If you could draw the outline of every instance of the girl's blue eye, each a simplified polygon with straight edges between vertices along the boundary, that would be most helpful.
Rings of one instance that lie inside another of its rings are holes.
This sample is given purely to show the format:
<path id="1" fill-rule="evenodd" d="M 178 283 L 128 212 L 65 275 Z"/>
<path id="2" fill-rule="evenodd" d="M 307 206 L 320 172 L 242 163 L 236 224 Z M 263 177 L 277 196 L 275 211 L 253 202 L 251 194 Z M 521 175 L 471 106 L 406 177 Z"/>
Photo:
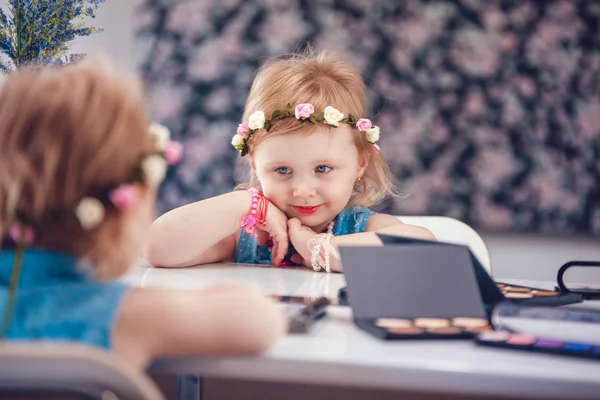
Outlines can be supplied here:
<path id="1" fill-rule="evenodd" d="M 330 171 L 331 171 L 331 167 L 325 165 L 321 165 L 317 167 L 316 166 L 315 171 L 318 173 L 326 173 Z"/>
<path id="2" fill-rule="evenodd" d="M 279 167 L 274 170 L 279 174 L 284 175 L 290 174 L 292 172 L 290 168 L 286 167 Z"/>

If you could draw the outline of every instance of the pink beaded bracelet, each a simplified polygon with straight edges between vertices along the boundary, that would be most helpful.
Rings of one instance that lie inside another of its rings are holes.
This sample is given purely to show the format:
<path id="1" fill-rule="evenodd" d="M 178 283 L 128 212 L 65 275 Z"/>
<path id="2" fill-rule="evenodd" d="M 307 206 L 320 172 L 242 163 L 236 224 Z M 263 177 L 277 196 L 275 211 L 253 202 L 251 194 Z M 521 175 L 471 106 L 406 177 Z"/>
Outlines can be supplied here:
<path id="1" fill-rule="evenodd" d="M 256 238 L 257 237 L 256 228 L 257 225 L 266 225 L 266 218 L 268 207 L 268 200 L 255 188 L 253 187 L 248 190 L 252 193 L 252 201 L 250 213 L 242 218 L 241 225 L 243 228 L 245 233 L 249 234 Z"/>

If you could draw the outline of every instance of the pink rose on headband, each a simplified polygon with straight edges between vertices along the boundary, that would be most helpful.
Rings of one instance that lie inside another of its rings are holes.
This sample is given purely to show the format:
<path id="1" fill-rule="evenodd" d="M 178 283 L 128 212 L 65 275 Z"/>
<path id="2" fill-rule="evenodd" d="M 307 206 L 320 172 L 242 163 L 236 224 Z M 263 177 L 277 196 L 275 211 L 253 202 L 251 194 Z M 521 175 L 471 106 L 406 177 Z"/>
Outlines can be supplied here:
<path id="1" fill-rule="evenodd" d="M 362 118 L 357 121 L 356 125 L 360 132 L 365 131 L 369 129 L 371 129 L 372 125 L 371 120 Z"/>
<path id="2" fill-rule="evenodd" d="M 21 241 L 22 232 L 23 234 L 24 244 L 29 245 L 33 244 L 34 238 L 34 234 L 32 229 L 28 227 L 23 227 L 17 224 L 13 224 L 9 229 L 9 235 L 13 242 L 18 243 Z"/>
<path id="3" fill-rule="evenodd" d="M 304 104 L 300 104 L 296 105 L 295 110 L 295 115 L 296 119 L 307 118 L 309 118 L 314 112 L 314 107 L 312 104 L 306 103 L 302 103 Z"/>
<path id="4" fill-rule="evenodd" d="M 165 150 L 164 155 L 165 159 L 170 166 L 177 163 L 181 160 L 183 153 L 183 148 L 182 144 L 176 141 L 170 141 Z"/>
<path id="5" fill-rule="evenodd" d="M 134 204 L 137 199 L 137 194 L 133 185 L 129 184 L 123 184 L 116 189 L 111 192 L 109 196 L 111 201 L 115 206 L 118 210 L 124 210 L 130 208 Z"/>
<path id="6" fill-rule="evenodd" d="M 239 136 L 243 137 L 250 131 L 249 126 L 247 122 L 242 122 L 244 123 L 239 124 L 237 129 L 237 133 Z"/>

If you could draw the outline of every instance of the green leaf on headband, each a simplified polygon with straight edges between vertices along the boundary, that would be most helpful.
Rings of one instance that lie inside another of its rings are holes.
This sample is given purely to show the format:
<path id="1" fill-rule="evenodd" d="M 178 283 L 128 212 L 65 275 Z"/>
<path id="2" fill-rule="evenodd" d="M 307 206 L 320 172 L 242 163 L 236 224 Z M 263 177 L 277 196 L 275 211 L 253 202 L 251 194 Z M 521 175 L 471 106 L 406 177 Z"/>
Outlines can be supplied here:
<path id="1" fill-rule="evenodd" d="M 317 122 L 317 120 L 314 115 L 312 115 L 309 117 L 309 121 L 313 123 L 314 124 L 318 123 Z"/>
<path id="2" fill-rule="evenodd" d="M 322 112 L 316 115 L 310 116 L 313 117 L 314 117 L 317 122 L 321 122 L 324 121 L 324 112 Z"/>
<path id="3" fill-rule="evenodd" d="M 290 103 L 288 103 L 285 110 L 286 114 L 292 115 L 292 107 Z"/>
<path id="4" fill-rule="evenodd" d="M 357 120 L 353 115 L 349 114 L 347 119 L 347 123 L 350 124 L 355 125 L 357 121 Z"/>
<path id="5" fill-rule="evenodd" d="M 268 121 L 266 120 L 264 124 L 264 129 L 268 132 L 271 128 L 270 121 Z"/>
<path id="6" fill-rule="evenodd" d="M 280 115 L 281 117 L 281 111 L 279 110 L 275 110 L 272 115 L 271 119 L 277 119 Z"/>

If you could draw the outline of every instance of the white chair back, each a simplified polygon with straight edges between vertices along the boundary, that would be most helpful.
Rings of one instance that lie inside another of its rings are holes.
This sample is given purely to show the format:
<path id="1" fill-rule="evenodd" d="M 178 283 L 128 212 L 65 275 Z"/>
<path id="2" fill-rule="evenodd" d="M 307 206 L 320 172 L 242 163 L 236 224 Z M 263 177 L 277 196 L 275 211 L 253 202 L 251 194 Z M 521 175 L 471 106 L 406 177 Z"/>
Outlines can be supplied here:
<path id="1" fill-rule="evenodd" d="M 487 248 L 481 236 L 472 228 L 463 222 L 453 218 L 440 216 L 397 216 L 401 221 L 407 224 L 425 227 L 433 233 L 438 241 L 458 244 L 467 245 L 478 259 L 491 276 L 492 274 L 492 269 L 490 256 Z"/>
<path id="2" fill-rule="evenodd" d="M 20 399 L 31 398 L 41 399 L 45 398 L 123 400 L 127 399 L 164 400 L 162 393 L 146 375 L 121 361 L 117 357 L 99 349 L 79 344 L 62 344 L 35 342 L 5 342 L 0 345 L 0 398 L 16 398 Z"/>

